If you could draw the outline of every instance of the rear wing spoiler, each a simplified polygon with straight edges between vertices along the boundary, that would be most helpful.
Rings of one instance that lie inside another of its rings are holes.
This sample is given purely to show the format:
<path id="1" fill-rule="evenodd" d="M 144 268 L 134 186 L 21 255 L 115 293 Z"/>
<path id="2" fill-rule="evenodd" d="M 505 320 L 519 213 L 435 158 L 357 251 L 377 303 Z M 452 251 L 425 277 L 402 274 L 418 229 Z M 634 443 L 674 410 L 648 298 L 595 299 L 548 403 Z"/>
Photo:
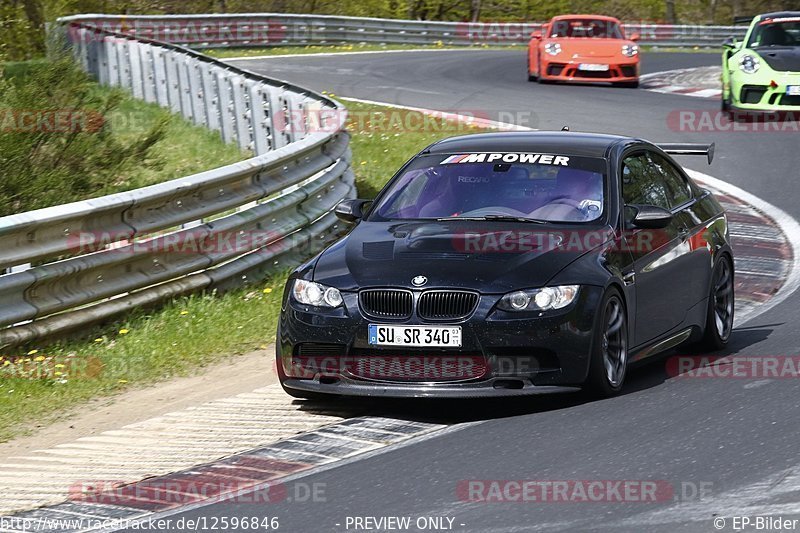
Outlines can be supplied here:
<path id="1" fill-rule="evenodd" d="M 715 143 L 707 144 L 683 143 L 663 143 L 655 145 L 666 153 L 672 155 L 703 155 L 707 157 L 708 164 L 711 164 L 713 160 L 715 148 Z"/>
<path id="2" fill-rule="evenodd" d="M 755 17 L 753 16 L 742 16 L 738 17 L 734 17 L 733 22 L 734 25 L 742 25 L 746 24 L 748 25 L 752 22 Z"/>

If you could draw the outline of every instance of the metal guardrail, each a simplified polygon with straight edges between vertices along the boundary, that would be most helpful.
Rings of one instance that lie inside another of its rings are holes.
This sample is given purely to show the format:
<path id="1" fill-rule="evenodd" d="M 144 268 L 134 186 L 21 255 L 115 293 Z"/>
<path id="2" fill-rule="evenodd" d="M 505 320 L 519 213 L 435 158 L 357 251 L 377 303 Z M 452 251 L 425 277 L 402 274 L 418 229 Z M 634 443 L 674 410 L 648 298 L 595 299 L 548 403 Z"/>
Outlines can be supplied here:
<path id="1" fill-rule="evenodd" d="M 264 13 L 252 14 L 145 16 L 80 15 L 71 19 L 94 23 L 105 29 L 145 38 L 152 38 L 198 48 L 257 47 L 296 45 L 325 45 L 354 43 L 461 46 L 491 44 L 526 44 L 531 33 L 541 29 L 542 22 L 521 23 L 510 22 L 494 23 L 443 22 L 314 15 Z M 730 36 L 742 38 L 748 28 L 740 26 L 667 25 L 640 23 L 622 24 L 627 35 L 638 33 L 642 44 L 663 46 L 706 47 L 719 46 L 724 39 Z"/>
<path id="2" fill-rule="evenodd" d="M 341 199 L 355 197 L 354 178 L 350 164 L 349 138 L 343 128 L 347 112 L 337 102 L 308 90 L 242 70 L 176 45 L 103 30 L 84 20 L 61 19 L 67 40 L 81 64 L 102 83 L 127 88 L 137 97 L 172 109 L 195 123 L 220 131 L 224 139 L 258 155 L 242 162 L 136 190 L 0 218 L 0 269 L 30 264 L 0 276 L 0 348 L 17 345 L 105 319 L 139 306 L 158 303 L 174 296 L 203 289 L 231 287 L 260 279 L 268 272 L 289 268 L 321 247 L 331 235 L 342 231 L 331 211 Z"/>

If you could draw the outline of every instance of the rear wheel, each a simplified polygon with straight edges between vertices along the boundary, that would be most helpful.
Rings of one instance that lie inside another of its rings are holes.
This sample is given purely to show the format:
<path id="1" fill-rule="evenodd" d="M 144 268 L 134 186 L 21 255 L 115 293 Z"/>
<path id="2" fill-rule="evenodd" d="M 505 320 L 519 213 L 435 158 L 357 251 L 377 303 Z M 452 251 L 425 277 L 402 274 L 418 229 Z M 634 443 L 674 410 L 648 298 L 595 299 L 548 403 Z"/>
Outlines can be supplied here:
<path id="1" fill-rule="evenodd" d="M 701 342 L 704 348 L 711 350 L 720 350 L 726 346 L 732 332 L 734 317 L 734 273 L 730 260 L 724 255 L 715 265 L 712 277 L 704 336 Z"/>
<path id="2" fill-rule="evenodd" d="M 618 290 L 611 288 L 606 293 L 600 307 L 600 319 L 596 328 L 590 360 L 589 373 L 585 386 L 594 394 L 604 397 L 613 396 L 621 391 L 627 371 L 628 360 L 627 323 L 626 310 L 620 294 Z"/>

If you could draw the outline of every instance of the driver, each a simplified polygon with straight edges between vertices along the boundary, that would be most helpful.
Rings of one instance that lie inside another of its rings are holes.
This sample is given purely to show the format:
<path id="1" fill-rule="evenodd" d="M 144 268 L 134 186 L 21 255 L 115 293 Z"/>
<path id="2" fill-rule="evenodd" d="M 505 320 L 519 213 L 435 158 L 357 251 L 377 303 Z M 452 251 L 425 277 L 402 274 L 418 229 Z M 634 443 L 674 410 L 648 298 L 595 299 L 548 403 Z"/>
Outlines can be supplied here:
<path id="1" fill-rule="evenodd" d="M 602 211 L 602 180 L 599 174 L 567 167 L 559 170 L 556 179 L 556 188 L 551 199 L 547 204 L 531 213 L 532 217 L 555 221 L 571 221 L 580 222 L 593 220 L 599 217 Z"/>

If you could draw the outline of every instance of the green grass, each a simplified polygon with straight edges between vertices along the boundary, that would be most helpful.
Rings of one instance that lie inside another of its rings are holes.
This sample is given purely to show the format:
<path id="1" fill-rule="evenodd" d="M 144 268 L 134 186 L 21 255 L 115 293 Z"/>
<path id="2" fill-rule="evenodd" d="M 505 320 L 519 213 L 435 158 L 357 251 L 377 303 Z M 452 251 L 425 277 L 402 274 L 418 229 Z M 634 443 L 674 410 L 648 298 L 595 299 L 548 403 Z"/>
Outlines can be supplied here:
<path id="1" fill-rule="evenodd" d="M 135 312 L 122 321 L 89 331 L 85 338 L 44 346 L 29 346 L 23 351 L 6 353 L 0 361 L 0 397 L 4 401 L 0 414 L 0 440 L 5 440 L 63 416 L 87 400 L 116 393 L 132 386 L 145 386 L 177 376 L 190 375 L 207 365 L 264 347 L 273 342 L 282 292 L 288 272 L 277 274 L 257 285 L 232 291 L 222 295 L 202 294 L 178 299 L 157 310 Z M 371 198 L 404 162 L 434 140 L 456 134 L 479 131 L 470 126 L 436 122 L 423 127 L 407 129 L 403 124 L 420 124 L 405 111 L 350 103 L 353 162 L 360 197 Z M 269 368 L 241 368 L 242 372 L 267 372 Z M 177 151 L 189 151 L 182 141 L 171 148 Z"/>
<path id="2" fill-rule="evenodd" d="M 132 141 L 143 135 L 160 120 L 166 120 L 165 136 L 153 146 L 148 154 L 148 158 L 135 167 L 109 181 L 99 194 L 107 194 L 128 190 L 185 176 L 240 161 L 252 155 L 240 150 L 237 145 L 224 143 L 219 133 L 196 125 L 154 104 L 149 104 L 126 95 L 117 109 L 111 112 L 108 119 L 115 136 L 122 142 Z"/>
<path id="3" fill-rule="evenodd" d="M 324 53 L 366 52 L 377 51 L 408 50 L 432 50 L 453 49 L 464 50 L 487 49 L 522 49 L 524 45 L 497 45 L 453 46 L 441 44 L 435 45 L 421 45 L 377 44 L 356 43 L 352 44 L 295 46 L 283 46 L 255 48 L 207 49 L 201 50 L 205 54 L 219 58 L 242 57 L 254 57 L 276 55 L 302 55 Z"/>
<path id="4" fill-rule="evenodd" d="M 247 155 L 236 146 L 223 143 L 219 134 L 195 125 L 161 107 L 135 99 L 121 89 L 99 86 L 67 56 L 52 59 L 0 64 L 0 120 L 3 124 L 0 149 L 0 216 L 22 212 L 132 189 L 188 175 L 244 159 Z M 71 116 L 76 127 L 53 127 L 35 120 L 27 123 L 17 118 L 27 115 L 40 117 L 49 113 Z"/>

